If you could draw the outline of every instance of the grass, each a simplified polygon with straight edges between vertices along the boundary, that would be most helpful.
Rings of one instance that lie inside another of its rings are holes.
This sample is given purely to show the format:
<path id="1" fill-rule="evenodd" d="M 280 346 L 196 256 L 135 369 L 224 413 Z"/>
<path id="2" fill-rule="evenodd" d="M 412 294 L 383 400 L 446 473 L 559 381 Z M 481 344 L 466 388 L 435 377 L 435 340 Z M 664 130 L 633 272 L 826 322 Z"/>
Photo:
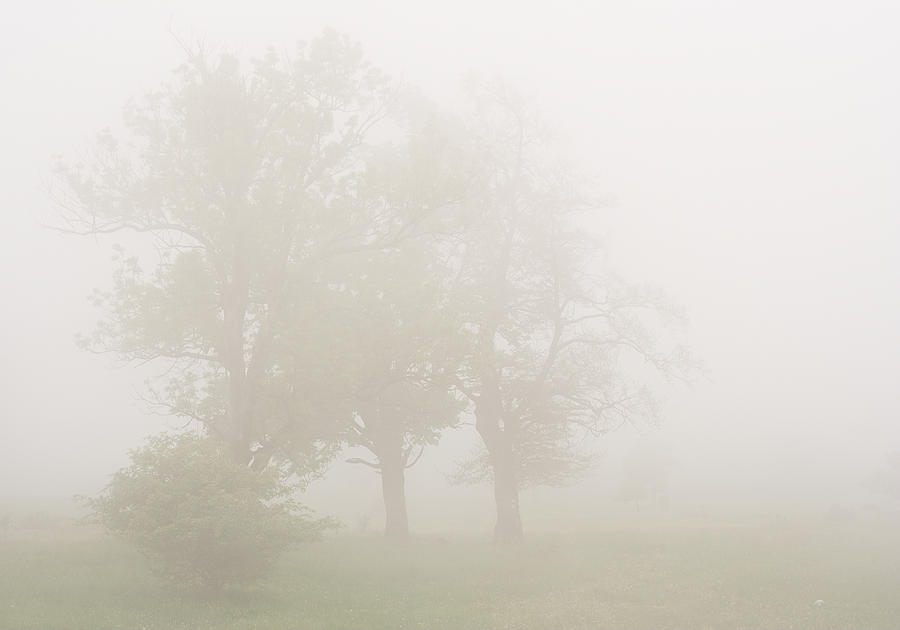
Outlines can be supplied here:
<path id="1" fill-rule="evenodd" d="M 124 630 L 409 629 L 533 629 L 537 630 L 606 628 L 673 629 L 892 629 L 900 627 L 900 533 L 896 526 L 854 523 L 836 526 L 674 526 L 611 529 L 564 536 L 539 535 L 511 549 L 471 540 L 416 539 L 404 545 L 372 537 L 337 536 L 299 549 L 280 563 L 275 574 L 264 582 L 215 600 L 158 583 L 140 554 L 113 540 L 47 541 L 8 540 L 0 542 L 0 629 Z"/>

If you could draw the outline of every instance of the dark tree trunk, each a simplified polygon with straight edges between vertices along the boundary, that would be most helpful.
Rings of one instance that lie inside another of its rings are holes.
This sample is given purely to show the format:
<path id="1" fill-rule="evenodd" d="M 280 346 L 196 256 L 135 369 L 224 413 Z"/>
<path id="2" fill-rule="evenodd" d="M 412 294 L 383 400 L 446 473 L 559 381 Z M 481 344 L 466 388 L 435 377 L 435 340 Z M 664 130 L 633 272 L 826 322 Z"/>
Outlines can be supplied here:
<path id="1" fill-rule="evenodd" d="M 409 536 L 408 520 L 405 493 L 404 467 L 401 461 L 388 463 L 382 460 L 381 467 L 383 495 L 385 508 L 385 536 L 390 538 L 405 539 Z"/>
<path id="2" fill-rule="evenodd" d="M 499 543 L 507 543 L 520 541 L 523 537 L 523 532 L 519 504 L 519 492 L 516 465 L 510 448 L 507 444 L 500 452 L 491 455 L 494 475 L 494 491 L 497 515 L 497 519 L 494 531 L 494 542 Z"/>
<path id="3" fill-rule="evenodd" d="M 383 497 L 385 509 L 385 537 L 400 539 L 407 539 L 409 535 L 408 521 L 405 491 L 405 463 L 403 455 L 402 436 L 398 435 L 383 435 L 381 442 L 378 455 L 382 480 Z"/>
<path id="4" fill-rule="evenodd" d="M 523 538 L 523 531 L 519 503 L 518 468 L 512 445 L 512 436 L 508 428 L 501 424 L 502 408 L 499 402 L 499 396 L 483 396 L 476 410 L 476 428 L 483 440 L 490 456 L 494 479 L 494 490 L 497 518 L 494 531 L 494 542 L 499 543 L 511 543 L 519 541 Z"/>

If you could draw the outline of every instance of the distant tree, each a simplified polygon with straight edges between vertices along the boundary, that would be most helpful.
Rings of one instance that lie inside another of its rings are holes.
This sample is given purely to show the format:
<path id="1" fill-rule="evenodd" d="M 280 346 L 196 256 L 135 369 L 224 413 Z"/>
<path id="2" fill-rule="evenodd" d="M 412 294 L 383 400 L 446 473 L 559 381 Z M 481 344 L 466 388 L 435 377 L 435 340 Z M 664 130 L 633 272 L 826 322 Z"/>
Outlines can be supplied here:
<path id="1" fill-rule="evenodd" d="M 493 478 L 497 508 L 496 540 L 521 538 L 518 489 L 528 483 L 559 483 L 577 476 L 590 462 L 581 440 L 653 412 L 649 394 L 621 363 L 628 352 L 669 374 L 682 356 L 657 352 L 644 315 L 659 312 L 657 296 L 600 274 L 598 250 L 580 217 L 594 206 L 569 168 L 552 158 L 541 121 L 523 101 L 506 89 L 480 89 L 471 122 L 447 134 L 413 108 L 398 108 L 393 84 L 364 61 L 357 46 L 329 31 L 285 60 L 271 52 L 246 70 L 231 56 L 192 55 L 169 85 L 127 108 L 122 141 L 109 131 L 99 135 L 96 154 L 84 164 L 58 164 L 57 190 L 68 230 L 85 235 L 132 231 L 150 236 L 158 255 L 154 261 L 121 251 L 112 289 L 95 295 L 106 316 L 85 345 L 130 359 L 171 361 L 166 377 L 153 384 L 148 398 L 164 412 L 198 421 L 226 445 L 234 463 L 262 470 L 275 461 L 303 475 L 319 471 L 343 441 L 365 446 L 375 454 L 384 485 L 391 532 L 406 532 L 403 470 L 418 449 L 456 420 L 458 398 L 467 400 L 486 450 L 464 472 L 468 478 Z"/>
<path id="2" fill-rule="evenodd" d="M 870 476 L 869 481 L 870 487 L 887 497 L 896 501 L 900 501 L 900 451 L 896 451 L 886 455 L 884 464 Z"/>
<path id="3" fill-rule="evenodd" d="M 657 447 L 642 440 L 626 454 L 622 464 L 622 479 L 619 491 L 619 499 L 632 502 L 638 510 L 642 502 L 664 505 L 668 503 L 668 477 L 672 462 L 670 457 L 663 452 Z"/>
<path id="4" fill-rule="evenodd" d="M 435 208 L 455 209 L 465 193 L 465 184 L 451 138 L 452 130 L 431 106 L 414 100 L 406 104 L 417 133 L 378 162 L 365 192 L 368 197 L 389 200 L 391 205 L 419 207 L 419 213 L 431 219 L 418 225 L 414 236 L 391 248 L 365 251 L 342 259 L 342 267 L 333 267 L 332 283 L 346 318 L 340 351 L 353 366 L 353 390 L 346 393 L 353 411 L 345 436 L 348 445 L 363 447 L 374 456 L 372 460 L 356 456 L 348 461 L 370 466 L 381 476 L 385 513 L 385 535 L 404 539 L 409 533 L 405 493 L 405 471 L 419 460 L 426 446 L 437 444 L 442 430 L 455 425 L 462 408 L 460 399 L 439 372 L 442 355 L 458 336 L 454 321 L 445 315 L 451 271 L 443 243 L 456 233 L 455 212 L 434 212 Z"/>
<path id="5" fill-rule="evenodd" d="M 178 435 L 161 435 L 149 439 L 144 447 L 131 452 L 131 465 L 117 472 L 102 494 L 86 501 L 96 518 L 111 532 L 131 542 L 149 557 L 161 575 L 178 583 L 218 591 L 227 586 L 242 585 L 264 576 L 278 557 L 296 544 L 316 538 L 331 522 L 314 518 L 290 498 L 293 488 L 275 467 L 259 473 L 234 463 L 219 442 L 186 432 Z"/>
<path id="6" fill-rule="evenodd" d="M 325 267 L 337 256 L 391 245 L 412 232 L 420 207 L 395 208 L 382 199 L 360 196 L 359 189 L 377 157 L 368 142 L 372 129 L 388 119 L 395 88 L 361 57 L 360 47 L 329 31 L 285 59 L 271 51 L 245 71 L 232 56 L 192 55 L 170 84 L 127 108 L 123 141 L 106 131 L 100 135 L 95 156 L 85 164 L 59 164 L 57 194 L 64 209 L 65 229 L 84 235 L 131 231 L 149 235 L 159 254 L 148 273 L 140 256 L 121 254 L 112 290 L 95 295 L 106 316 L 86 345 L 136 360 L 168 359 L 168 380 L 157 383 L 148 395 L 164 412 L 197 420 L 226 443 L 234 461 L 262 469 L 274 458 L 293 461 L 300 472 L 318 469 L 333 451 L 340 435 L 338 419 L 351 411 L 337 394 L 343 391 L 344 368 L 329 342 L 340 332 L 326 309 L 332 287 L 323 281 Z"/>
<path id="7" fill-rule="evenodd" d="M 436 371 L 436 354 L 458 333 L 443 316 L 442 276 L 426 252 L 413 252 L 408 247 L 394 254 L 370 256 L 367 269 L 381 277 L 382 281 L 371 283 L 364 277 L 355 290 L 359 316 L 367 323 L 358 329 L 351 342 L 358 360 L 356 388 L 352 395 L 354 413 L 346 437 L 348 445 L 365 447 L 374 457 L 374 461 L 355 457 L 347 461 L 368 465 L 377 470 L 381 477 L 386 518 L 385 535 L 403 539 L 409 534 L 405 492 L 405 471 L 419 460 L 426 446 L 437 444 L 442 430 L 455 425 L 462 408 L 459 399 Z"/>
<path id="8" fill-rule="evenodd" d="M 625 363 L 628 353 L 664 374 L 676 371 L 685 355 L 679 346 L 664 354 L 658 350 L 647 323 L 666 315 L 657 293 L 629 286 L 602 270 L 599 245 L 589 235 L 586 218 L 597 206 L 568 166 L 555 159 L 543 124 L 527 101 L 503 85 L 478 86 L 474 92 L 476 109 L 469 132 L 474 170 L 483 174 L 472 196 L 453 303 L 467 350 L 457 358 L 456 387 L 470 400 L 485 451 L 462 468 L 459 477 L 463 481 L 493 480 L 497 515 L 495 541 L 514 541 L 523 537 L 518 490 L 525 484 L 560 484 L 581 474 L 591 461 L 583 438 L 608 432 L 631 420 L 654 417 L 652 399 L 639 374 L 629 372 Z"/>

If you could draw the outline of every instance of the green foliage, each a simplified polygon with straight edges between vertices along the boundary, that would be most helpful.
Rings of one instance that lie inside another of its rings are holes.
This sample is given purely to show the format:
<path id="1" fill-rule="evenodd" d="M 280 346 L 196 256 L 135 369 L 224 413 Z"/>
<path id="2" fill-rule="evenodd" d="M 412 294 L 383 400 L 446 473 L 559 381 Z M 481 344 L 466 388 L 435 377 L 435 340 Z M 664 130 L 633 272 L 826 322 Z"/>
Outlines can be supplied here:
<path id="1" fill-rule="evenodd" d="M 418 242 L 407 242 L 393 251 L 367 253 L 363 260 L 348 261 L 360 271 L 345 271 L 344 295 L 347 306 L 344 312 L 361 319 L 364 325 L 346 325 L 346 351 L 353 359 L 353 389 L 350 393 L 355 413 L 346 438 L 349 444 L 367 448 L 381 461 L 392 455 L 394 445 L 405 466 L 412 452 L 422 446 L 436 444 L 443 429 L 456 425 L 464 406 L 439 371 L 438 360 L 444 348 L 457 334 L 452 321 L 443 314 L 446 272 L 436 261 L 433 249 Z"/>
<path id="2" fill-rule="evenodd" d="M 415 443 L 436 441 L 436 431 L 456 418 L 451 393 L 424 389 L 422 380 L 429 343 L 418 344 L 426 333 L 435 340 L 430 312 L 422 304 L 438 287 L 413 285 L 438 280 L 432 248 L 398 261 L 395 249 L 404 242 L 449 228 L 445 209 L 463 196 L 463 184 L 447 126 L 424 99 L 399 96 L 396 85 L 364 59 L 358 45 L 330 30 L 285 57 L 272 51 L 247 65 L 231 57 L 193 53 L 167 84 L 127 107 L 122 133 L 103 132 L 86 164 L 59 161 L 54 182 L 65 229 L 82 234 L 137 232 L 156 247 L 156 258 L 119 250 L 111 289 L 93 296 L 104 317 L 82 345 L 142 362 L 160 360 L 166 372 L 151 383 L 146 397 L 155 411 L 196 421 L 228 444 L 233 460 L 261 467 L 275 460 L 310 478 L 321 472 L 338 447 L 359 407 L 359 392 L 392 381 L 411 364 L 418 372 L 404 382 L 415 396 L 409 433 Z M 394 273 L 415 281 L 393 282 Z M 441 418 L 426 417 L 439 407 Z"/>
<path id="3" fill-rule="evenodd" d="M 270 469 L 259 473 L 233 463 L 220 446 L 211 439 L 191 434 L 164 434 L 149 439 L 145 446 L 131 453 L 132 464 L 116 473 L 102 495 L 86 502 L 107 529 L 132 543 L 153 560 L 163 575 L 178 582 L 218 590 L 224 586 L 245 583 L 263 576 L 281 554 L 296 544 L 313 539 L 330 523 L 326 520 L 311 518 L 308 512 L 291 499 L 292 487 L 277 470 Z"/>
<path id="4" fill-rule="evenodd" d="M 343 443 L 368 448 L 380 462 L 406 466 L 466 412 L 473 414 L 486 449 L 464 472 L 467 478 L 502 478 L 507 486 L 565 482 L 578 477 L 591 462 L 586 440 L 640 418 L 653 419 L 654 408 L 643 375 L 627 368 L 627 362 L 647 364 L 666 376 L 680 372 L 681 347 L 661 351 L 653 333 L 660 304 L 655 294 L 624 285 L 602 268 L 603 253 L 585 229 L 597 204 L 590 189 L 554 151 L 548 130 L 534 105 L 501 84 L 472 86 L 473 109 L 457 119 L 408 94 L 364 59 L 358 45 L 330 31 L 286 56 L 271 52 L 247 65 L 228 55 L 191 54 L 169 83 L 127 107 L 121 133 L 102 132 L 87 163 L 58 163 L 55 182 L 65 230 L 93 235 L 135 231 L 156 248 L 156 257 L 119 251 L 112 287 L 93 296 L 104 317 L 84 345 L 131 360 L 160 362 L 166 372 L 151 382 L 147 396 L 155 411 L 192 420 L 226 444 L 231 462 L 261 470 L 274 462 L 307 479 L 319 475 Z"/>
<path id="5" fill-rule="evenodd" d="M 473 110 L 469 117 L 470 163 L 478 165 L 467 204 L 449 310 L 458 323 L 457 354 L 444 354 L 455 367 L 456 386 L 469 400 L 486 447 L 461 467 L 457 479 L 467 482 L 495 479 L 497 462 L 504 461 L 513 469 L 517 485 L 558 485 L 578 479 L 590 465 L 590 438 L 613 431 L 629 422 L 655 422 L 656 403 L 646 383 L 650 379 L 681 377 L 691 372 L 690 358 L 680 343 L 680 320 L 658 292 L 624 283 L 605 265 L 605 253 L 589 229 L 599 206 L 589 182 L 557 155 L 550 131 L 533 103 L 502 83 L 472 84 Z M 674 338 L 669 344 L 661 332 Z"/>
<path id="6" fill-rule="evenodd" d="M 334 419 L 348 413 L 334 394 L 341 387 L 342 365 L 331 355 L 328 340 L 338 333 L 317 304 L 325 303 L 322 266 L 332 258 L 391 238 L 402 219 L 385 197 L 387 188 L 377 170 L 368 137 L 371 129 L 386 120 L 395 89 L 387 77 L 364 60 L 359 45 L 329 30 L 285 57 L 272 51 L 247 65 L 232 57 L 192 53 L 170 82 L 126 107 L 122 132 L 102 132 L 86 163 L 58 162 L 53 190 L 60 204 L 64 229 L 81 234 L 137 232 L 156 247 L 156 258 L 120 251 L 111 289 L 93 296 L 104 315 L 95 331 L 82 341 L 92 350 L 113 352 L 125 359 L 165 362 L 165 375 L 153 382 L 147 396 L 155 411 L 194 420 L 228 443 L 233 460 L 261 466 L 290 461 L 300 474 L 315 475 L 332 454 Z"/>

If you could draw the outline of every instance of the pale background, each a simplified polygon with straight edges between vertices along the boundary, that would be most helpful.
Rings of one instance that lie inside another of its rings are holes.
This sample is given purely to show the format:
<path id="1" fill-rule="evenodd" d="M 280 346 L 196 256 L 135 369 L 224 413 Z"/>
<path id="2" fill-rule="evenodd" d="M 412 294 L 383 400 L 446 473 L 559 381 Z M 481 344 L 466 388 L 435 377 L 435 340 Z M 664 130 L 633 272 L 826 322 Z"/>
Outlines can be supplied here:
<path id="1" fill-rule="evenodd" d="M 372 62 L 439 99 L 456 99 L 461 78 L 469 71 L 505 77 L 533 92 L 567 139 L 571 151 L 616 203 L 597 217 L 615 265 L 627 277 L 664 286 L 689 315 L 691 345 L 707 366 L 710 378 L 664 391 L 665 427 L 651 438 L 674 457 L 673 501 L 681 504 L 761 506 L 858 504 L 869 500 L 863 482 L 889 450 L 900 450 L 900 254 L 900 84 L 898 80 L 900 5 L 890 2 L 491 3 L 283 2 L 232 3 L 219 1 L 34 3 L 7 10 L 0 32 L 0 350 L 0 506 L 64 505 L 74 493 L 94 494 L 143 436 L 177 424 L 145 413 L 136 396 L 148 372 L 76 350 L 74 335 L 89 330 L 97 315 L 85 299 L 91 288 L 109 282 L 111 241 L 60 236 L 40 226 L 55 216 L 45 185 L 52 154 L 79 155 L 102 126 L 116 126 L 124 101 L 158 85 L 184 57 L 173 35 L 250 58 L 271 45 L 286 50 L 330 25 L 360 41 Z M 491 523 L 490 488 L 453 488 L 443 477 L 477 441 L 472 428 L 463 428 L 409 472 L 411 526 L 440 518 L 449 525 Z M 530 492 L 523 497 L 526 521 L 541 522 L 540 502 L 570 500 L 572 515 L 588 500 L 609 499 L 621 456 L 639 436 L 628 431 L 597 444 L 603 455 L 594 478 L 562 493 Z M 336 464 L 328 479 L 310 488 L 309 503 L 349 519 L 378 509 L 377 480 L 369 471 Z"/>

